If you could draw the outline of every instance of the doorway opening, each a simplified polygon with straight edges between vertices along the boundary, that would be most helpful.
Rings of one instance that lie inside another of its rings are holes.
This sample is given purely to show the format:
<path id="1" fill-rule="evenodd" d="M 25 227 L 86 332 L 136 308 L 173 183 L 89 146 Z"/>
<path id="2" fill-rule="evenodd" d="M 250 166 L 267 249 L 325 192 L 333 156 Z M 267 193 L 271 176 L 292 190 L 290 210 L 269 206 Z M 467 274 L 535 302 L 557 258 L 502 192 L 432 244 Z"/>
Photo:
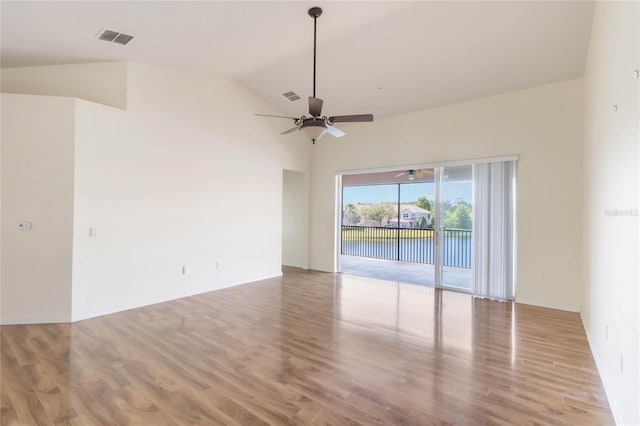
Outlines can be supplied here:
<path id="1" fill-rule="evenodd" d="M 296 171 L 287 170 L 283 170 L 282 191 L 283 196 L 282 203 L 282 265 L 306 269 L 308 268 L 308 186 L 305 173 Z"/>

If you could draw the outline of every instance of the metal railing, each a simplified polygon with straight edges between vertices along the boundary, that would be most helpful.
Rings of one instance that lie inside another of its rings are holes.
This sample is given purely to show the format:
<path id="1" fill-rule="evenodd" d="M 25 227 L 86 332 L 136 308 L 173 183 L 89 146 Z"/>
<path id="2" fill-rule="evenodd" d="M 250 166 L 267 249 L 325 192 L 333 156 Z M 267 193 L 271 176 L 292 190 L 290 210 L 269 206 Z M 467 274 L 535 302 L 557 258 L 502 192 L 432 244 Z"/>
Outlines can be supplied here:
<path id="1" fill-rule="evenodd" d="M 373 227 L 342 225 L 342 238 L 341 253 L 347 255 L 430 264 L 434 264 L 434 241 L 435 233 L 433 229 Z M 471 268 L 471 230 L 445 229 L 442 236 L 443 244 L 443 265 L 452 267 L 465 268 Z"/>
<path id="2" fill-rule="evenodd" d="M 472 231 L 470 230 L 454 229 L 444 229 L 442 238 L 443 244 L 443 266 L 447 266 L 461 268 L 471 268 L 471 254 L 472 246 L 471 239 Z"/>

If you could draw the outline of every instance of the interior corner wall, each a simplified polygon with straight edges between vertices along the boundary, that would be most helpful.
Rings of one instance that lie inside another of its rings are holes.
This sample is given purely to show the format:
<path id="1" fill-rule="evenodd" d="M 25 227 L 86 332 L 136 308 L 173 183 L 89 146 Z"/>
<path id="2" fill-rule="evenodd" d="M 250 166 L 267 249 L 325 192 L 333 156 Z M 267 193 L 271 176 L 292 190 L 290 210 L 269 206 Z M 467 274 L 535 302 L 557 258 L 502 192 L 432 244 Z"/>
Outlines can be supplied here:
<path id="1" fill-rule="evenodd" d="M 9 68 L 2 69 L 0 77 L 0 90 L 5 93 L 74 97 L 91 101 L 123 109 L 127 108 L 127 62 L 98 62 L 69 65 L 56 65 L 35 67 Z"/>
<path id="2" fill-rule="evenodd" d="M 518 264 L 516 299 L 521 302 L 575 311 L 579 311 L 582 300 L 582 218 L 581 214 L 582 194 L 583 85 L 581 79 L 577 79 L 380 120 L 372 124 L 359 124 L 343 127 L 347 134 L 338 142 L 323 140 L 314 146 L 311 192 L 311 237 L 310 268 L 331 271 L 335 268 L 333 247 L 336 227 L 335 178 L 337 171 L 395 166 L 400 170 L 426 163 L 485 158 L 517 154 L 520 158 L 518 166 L 518 215 L 517 220 Z"/>
<path id="3" fill-rule="evenodd" d="M 73 221 L 74 114 L 75 99 L 67 98 L 1 94 L 1 161 L 2 234 L 1 241 L 2 265 L 0 294 L 1 304 L 1 323 L 6 324 L 15 323 L 66 322 L 71 320 L 72 243 Z M 29 222 L 32 230 L 19 230 L 18 225 L 22 222 Z"/>
<path id="4" fill-rule="evenodd" d="M 300 135 L 280 136 L 279 122 L 253 116 L 255 112 L 279 113 L 234 81 L 210 75 L 136 63 L 125 64 L 127 110 L 79 99 L 78 86 L 56 86 L 66 98 L 51 97 L 50 87 L 40 85 L 50 77 L 56 81 L 60 75 L 72 75 L 83 81 L 92 81 L 97 74 L 108 73 L 113 64 L 106 63 L 103 71 L 82 64 L 28 69 L 20 90 L 41 95 L 2 94 L 2 321 L 26 323 L 74 321 L 280 275 L 282 260 L 282 169 L 310 172 L 310 143 Z M 32 221 L 33 231 L 17 231 L 18 221 Z"/>
<path id="5" fill-rule="evenodd" d="M 281 138 L 276 123 L 252 116 L 255 112 L 278 113 L 234 81 L 205 74 L 135 63 L 128 63 L 128 111 L 122 111 L 88 102 L 78 101 L 77 115 L 73 309 L 74 320 L 90 317 L 280 275 L 282 260 L 282 169 L 309 171 L 310 145 L 302 137 Z"/>
<path id="6" fill-rule="evenodd" d="M 596 2 L 585 77 L 585 156 L 584 161 L 585 199 L 584 220 L 585 259 L 585 290 L 582 317 L 592 350 L 598 366 L 616 422 L 622 425 L 640 424 L 640 344 L 639 243 L 638 209 L 639 205 L 640 81 L 632 73 L 640 68 L 640 2 Z"/>

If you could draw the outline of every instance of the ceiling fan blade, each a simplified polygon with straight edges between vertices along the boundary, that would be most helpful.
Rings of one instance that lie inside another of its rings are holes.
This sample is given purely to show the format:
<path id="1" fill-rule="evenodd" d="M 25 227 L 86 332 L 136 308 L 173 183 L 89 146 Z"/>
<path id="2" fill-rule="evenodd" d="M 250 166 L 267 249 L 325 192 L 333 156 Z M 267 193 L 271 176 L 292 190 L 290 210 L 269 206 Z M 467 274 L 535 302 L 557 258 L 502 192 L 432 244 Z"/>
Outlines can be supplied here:
<path id="1" fill-rule="evenodd" d="M 361 114 L 359 115 L 351 115 L 333 116 L 328 118 L 329 121 L 333 123 L 344 122 L 372 122 L 374 118 L 373 119 L 373 114 Z"/>
<path id="2" fill-rule="evenodd" d="M 278 118 L 291 119 L 296 120 L 299 118 L 293 117 L 284 116 L 274 115 L 260 114 L 256 113 L 255 116 L 267 117 Z"/>
<path id="3" fill-rule="evenodd" d="M 346 133 L 339 129 L 330 125 L 327 125 L 326 128 L 328 133 L 335 137 L 339 137 L 337 138 L 344 136 Z"/>
<path id="4" fill-rule="evenodd" d="M 321 116 L 323 101 L 322 99 L 313 97 L 309 97 L 309 112 L 313 117 L 317 117 Z"/>
<path id="5" fill-rule="evenodd" d="M 299 128 L 300 127 L 296 126 L 292 128 L 280 133 L 282 135 L 288 134 L 293 132 L 299 129 Z"/>
<path id="6" fill-rule="evenodd" d="M 402 172 L 401 172 L 394 176 L 394 178 L 397 178 L 402 176 L 408 173 L 409 172 L 404 171 Z"/>

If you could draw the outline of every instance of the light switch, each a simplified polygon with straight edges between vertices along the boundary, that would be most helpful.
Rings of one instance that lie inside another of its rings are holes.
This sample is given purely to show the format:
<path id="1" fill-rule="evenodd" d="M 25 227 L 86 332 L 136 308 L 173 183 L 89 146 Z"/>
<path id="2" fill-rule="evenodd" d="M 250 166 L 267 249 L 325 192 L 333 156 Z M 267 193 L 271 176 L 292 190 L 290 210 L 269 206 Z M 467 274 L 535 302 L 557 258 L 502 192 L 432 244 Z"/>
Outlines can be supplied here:
<path id="1" fill-rule="evenodd" d="M 97 235 L 97 231 L 96 227 L 90 227 L 89 230 L 89 237 L 95 237 Z"/>
<path id="2" fill-rule="evenodd" d="M 18 225 L 18 229 L 21 230 L 26 231 L 30 231 L 32 228 L 32 223 L 30 222 L 19 222 Z"/>

